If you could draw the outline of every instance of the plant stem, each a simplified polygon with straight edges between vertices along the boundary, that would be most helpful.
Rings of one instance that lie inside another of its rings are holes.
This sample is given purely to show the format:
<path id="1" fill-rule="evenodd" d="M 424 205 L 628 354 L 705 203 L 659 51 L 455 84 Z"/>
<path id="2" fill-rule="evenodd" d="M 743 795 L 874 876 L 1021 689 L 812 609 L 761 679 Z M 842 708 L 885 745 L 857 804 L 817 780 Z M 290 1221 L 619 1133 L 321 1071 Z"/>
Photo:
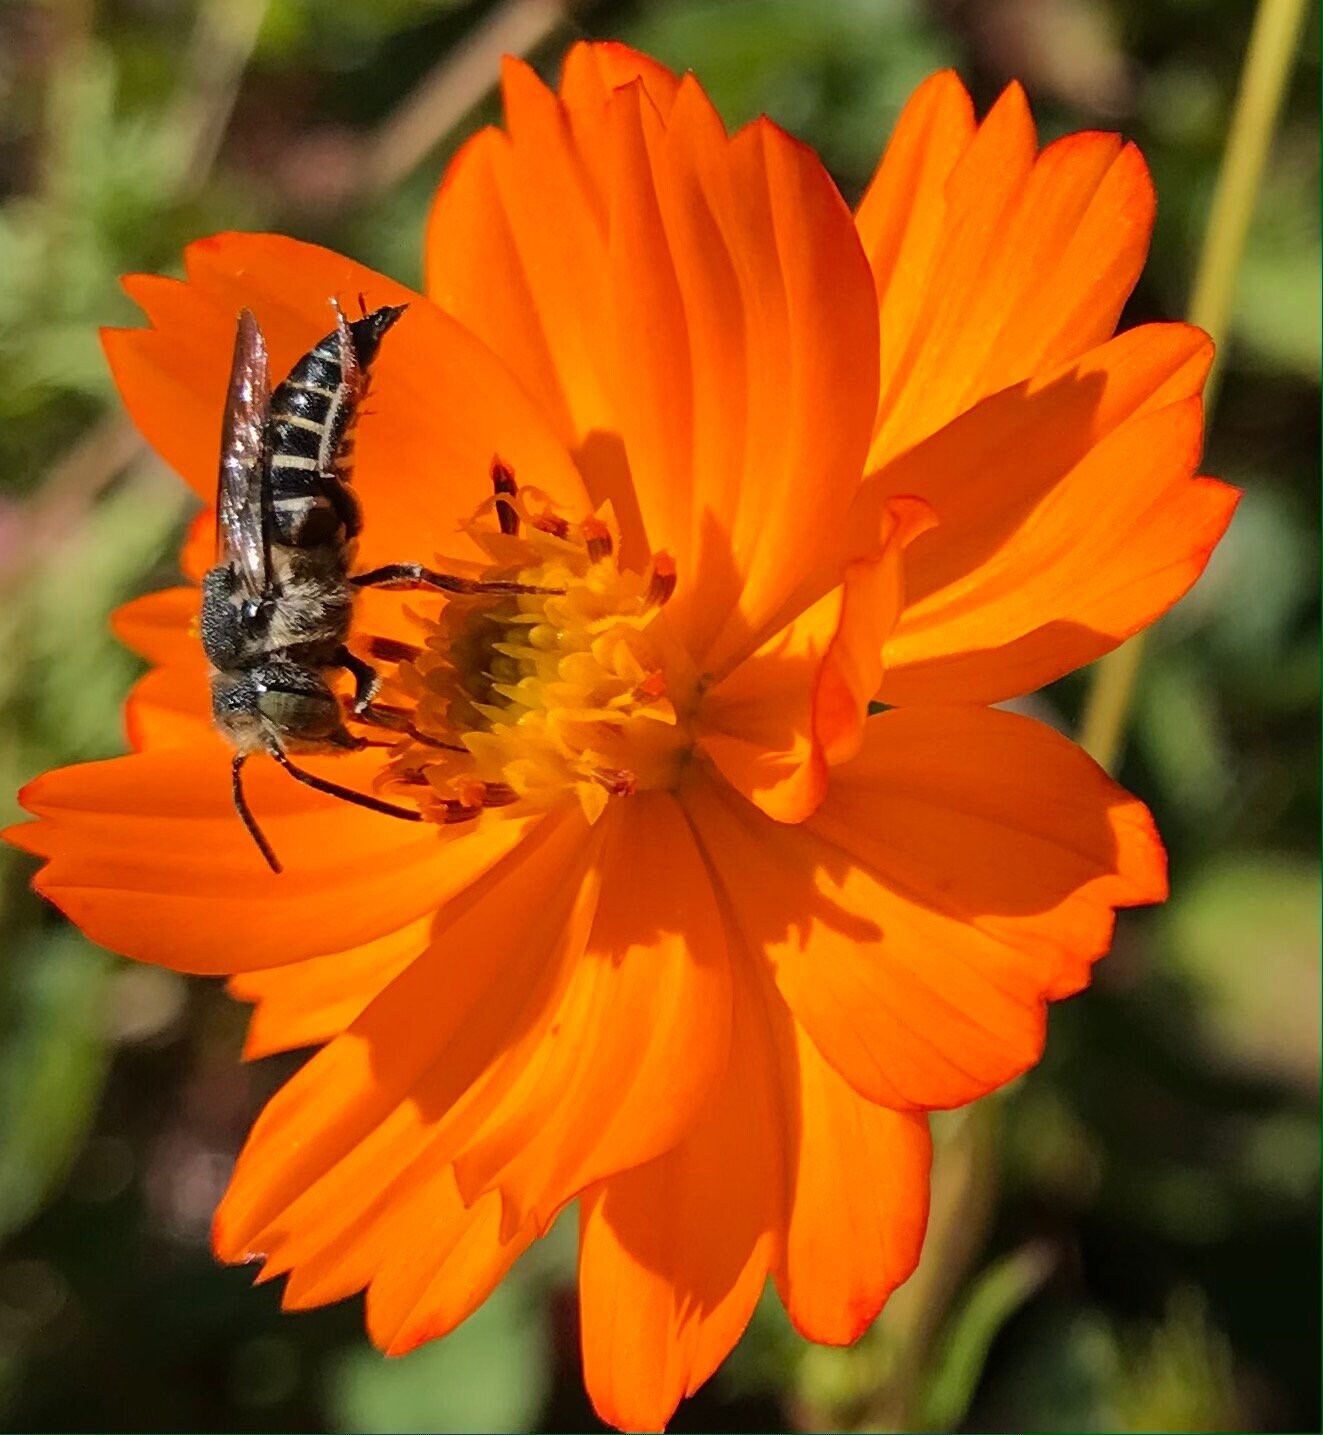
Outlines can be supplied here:
<path id="1" fill-rule="evenodd" d="M 1205 420 L 1212 411 L 1224 362 L 1235 283 L 1266 160 L 1277 124 L 1306 8 L 1305 0 L 1259 0 L 1231 123 L 1204 235 L 1189 307 L 1190 322 L 1206 330 L 1217 344 L 1217 357 L 1204 389 Z M 1080 728 L 1080 743 L 1105 769 L 1114 770 L 1121 752 L 1129 707 L 1143 654 L 1145 634 L 1140 634 L 1096 664 Z"/>

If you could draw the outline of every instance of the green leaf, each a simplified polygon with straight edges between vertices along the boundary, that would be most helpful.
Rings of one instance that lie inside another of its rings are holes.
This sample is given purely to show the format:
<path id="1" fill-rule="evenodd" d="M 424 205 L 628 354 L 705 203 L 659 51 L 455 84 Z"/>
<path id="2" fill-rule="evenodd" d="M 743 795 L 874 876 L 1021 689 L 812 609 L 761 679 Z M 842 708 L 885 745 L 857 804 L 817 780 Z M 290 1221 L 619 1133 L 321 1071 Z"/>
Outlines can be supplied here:
<path id="1" fill-rule="evenodd" d="M 1052 1253 L 1044 1247 L 1029 1245 L 1004 1257 L 985 1269 L 973 1283 L 960 1309 L 950 1321 L 942 1350 L 919 1405 L 921 1429 L 950 1430 L 960 1424 L 971 1403 L 993 1341 L 1004 1325 L 1046 1281 L 1053 1264 Z"/>

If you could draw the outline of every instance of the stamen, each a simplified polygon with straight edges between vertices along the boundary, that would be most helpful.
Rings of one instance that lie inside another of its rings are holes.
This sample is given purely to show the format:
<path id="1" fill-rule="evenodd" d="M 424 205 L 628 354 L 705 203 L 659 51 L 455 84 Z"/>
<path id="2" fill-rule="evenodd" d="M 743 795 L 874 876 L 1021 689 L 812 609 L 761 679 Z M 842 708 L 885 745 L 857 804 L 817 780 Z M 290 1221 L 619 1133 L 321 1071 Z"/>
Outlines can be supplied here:
<path id="1" fill-rule="evenodd" d="M 437 823 L 469 822 L 488 808 L 540 811 L 572 794 L 591 822 L 612 802 L 641 790 L 675 786 L 691 748 L 687 724 L 698 679 L 681 647 L 667 635 L 660 610 L 676 586 L 676 564 L 668 553 L 658 553 L 645 573 L 620 568 L 616 555 L 616 530 L 609 504 L 571 524 L 538 489 L 516 484 L 508 467 L 498 458 L 492 464 L 493 497 L 482 504 L 466 529 L 494 564 L 472 585 L 485 596 L 480 604 L 456 594 L 434 619 L 424 650 L 398 667 L 397 686 L 416 704 L 405 741 L 382 777 L 386 790 L 396 781 L 415 798 L 420 771 L 432 791 L 422 810 Z M 499 573 L 505 593 L 491 588 Z"/>
<path id="2" fill-rule="evenodd" d="M 613 544 L 611 534 L 605 523 L 597 517 L 590 517 L 581 524 L 581 531 L 590 563 L 596 563 L 611 555 L 613 551 Z"/>
<path id="3" fill-rule="evenodd" d="M 647 592 L 647 601 L 650 606 L 660 607 L 665 605 L 673 594 L 677 583 L 677 569 L 674 557 L 670 553 L 663 550 L 652 555 L 650 577 Z"/>
<path id="4" fill-rule="evenodd" d="M 531 520 L 532 526 L 541 531 L 563 540 L 569 537 L 570 527 L 569 523 L 560 516 L 550 512 L 534 515 Z"/>
<path id="5" fill-rule="evenodd" d="M 455 800 L 465 808 L 482 808 L 487 784 L 476 778 L 469 776 L 460 778 L 454 781 Z"/>
<path id="6" fill-rule="evenodd" d="M 650 674 L 634 688 L 633 695 L 636 700 L 643 703 L 653 703 L 665 698 L 667 687 L 665 674 L 659 669 Z"/>
<path id="7" fill-rule="evenodd" d="M 370 655 L 382 661 L 398 663 L 416 660 L 422 653 L 422 649 L 412 644 L 400 640 L 387 637 L 374 636 L 368 640 L 367 647 Z"/>
<path id="8" fill-rule="evenodd" d="M 623 769 L 598 768 L 592 774 L 592 778 L 614 796 L 631 796 L 637 791 L 637 778 L 633 772 Z"/>
<path id="9" fill-rule="evenodd" d="M 519 795 L 514 788 L 507 784 L 490 782 L 485 784 L 483 799 L 483 805 L 487 807 L 498 807 L 511 805 L 519 800 Z"/>
<path id="10" fill-rule="evenodd" d="M 441 823 L 448 826 L 474 820 L 481 815 L 481 806 L 469 806 L 455 800 L 444 800 L 438 804 L 441 815 Z"/>
<path id="11" fill-rule="evenodd" d="M 512 500 L 518 491 L 513 472 L 497 457 L 492 460 L 491 479 L 496 497 L 495 503 L 499 526 L 502 533 L 512 537 L 518 534 L 520 523 L 519 513 Z"/>

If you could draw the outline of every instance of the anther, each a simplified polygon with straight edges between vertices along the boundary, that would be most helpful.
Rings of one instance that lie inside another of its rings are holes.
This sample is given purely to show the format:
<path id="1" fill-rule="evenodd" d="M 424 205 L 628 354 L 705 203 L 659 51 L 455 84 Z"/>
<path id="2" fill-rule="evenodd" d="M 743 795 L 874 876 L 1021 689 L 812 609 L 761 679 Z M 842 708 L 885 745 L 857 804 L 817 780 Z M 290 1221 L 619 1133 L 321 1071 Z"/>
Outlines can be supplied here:
<path id="1" fill-rule="evenodd" d="M 482 780 L 467 774 L 456 779 L 450 784 L 456 800 L 463 806 L 469 808 L 481 808 L 486 784 Z"/>
<path id="2" fill-rule="evenodd" d="M 610 532 L 605 523 L 595 517 L 589 517 L 582 522 L 580 530 L 590 562 L 597 562 L 611 555 L 614 548 Z"/>
<path id="3" fill-rule="evenodd" d="M 393 638 L 374 636 L 368 640 L 367 646 L 370 655 L 382 661 L 398 663 L 417 660 L 422 654 L 423 650 L 415 645 Z"/>
<path id="4" fill-rule="evenodd" d="M 519 800 L 519 794 L 509 784 L 494 782 L 486 782 L 484 786 L 482 805 L 486 807 L 495 807 L 508 806 Z"/>
<path id="5" fill-rule="evenodd" d="M 567 539 L 570 529 L 570 525 L 565 519 L 551 512 L 547 512 L 533 517 L 531 521 L 534 528 L 560 539 Z"/>
<path id="6" fill-rule="evenodd" d="M 440 801 L 443 825 L 452 825 L 473 820 L 479 816 L 482 810 L 480 806 L 470 806 L 455 800 L 448 800 Z"/>
<path id="7" fill-rule="evenodd" d="M 658 701 L 665 696 L 667 688 L 666 680 L 664 672 L 656 669 L 635 687 L 633 695 L 636 700 L 643 703 L 650 703 Z"/>
<path id="8" fill-rule="evenodd" d="M 518 490 L 512 470 L 497 457 L 492 460 L 491 479 L 496 497 L 496 511 L 501 533 L 512 536 L 518 534 L 520 523 L 519 514 L 511 501 Z"/>
<path id="9" fill-rule="evenodd" d="M 634 794 L 637 788 L 637 778 L 633 772 L 625 769 L 599 768 L 592 772 L 593 779 L 614 796 L 629 796 Z"/>
<path id="10" fill-rule="evenodd" d="M 651 573 L 646 598 L 648 605 L 659 607 L 664 605 L 673 594 L 677 583 L 677 569 L 675 560 L 671 554 L 663 550 L 654 554 L 651 561 Z"/>

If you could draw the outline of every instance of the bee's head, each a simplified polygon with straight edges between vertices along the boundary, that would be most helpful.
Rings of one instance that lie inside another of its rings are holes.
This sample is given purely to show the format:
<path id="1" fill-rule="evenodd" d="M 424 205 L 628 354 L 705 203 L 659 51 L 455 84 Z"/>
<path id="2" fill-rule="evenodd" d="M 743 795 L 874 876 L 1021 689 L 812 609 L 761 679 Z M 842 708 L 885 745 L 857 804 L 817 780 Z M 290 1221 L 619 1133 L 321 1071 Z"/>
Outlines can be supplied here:
<path id="1" fill-rule="evenodd" d="M 367 369 L 375 357 L 383 336 L 405 311 L 407 305 L 381 307 L 348 324 L 359 368 Z"/>

